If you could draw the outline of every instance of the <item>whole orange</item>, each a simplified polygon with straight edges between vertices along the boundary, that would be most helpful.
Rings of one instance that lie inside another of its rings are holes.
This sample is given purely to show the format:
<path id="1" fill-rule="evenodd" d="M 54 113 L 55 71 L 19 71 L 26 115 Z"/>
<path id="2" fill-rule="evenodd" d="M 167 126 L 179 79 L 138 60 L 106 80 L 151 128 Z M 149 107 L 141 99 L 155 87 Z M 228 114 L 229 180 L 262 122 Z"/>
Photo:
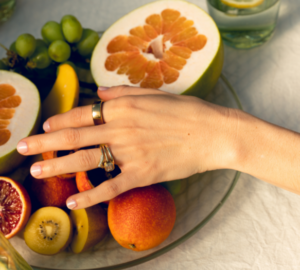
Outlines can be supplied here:
<path id="1" fill-rule="evenodd" d="M 139 251 L 147 250 L 157 246 L 167 238 L 172 230 L 176 219 L 176 210 L 174 201 L 172 195 L 164 187 L 159 184 L 132 189 L 110 200 L 108 208 L 108 223 L 111 233 L 117 242 L 122 246 L 128 249 Z"/>

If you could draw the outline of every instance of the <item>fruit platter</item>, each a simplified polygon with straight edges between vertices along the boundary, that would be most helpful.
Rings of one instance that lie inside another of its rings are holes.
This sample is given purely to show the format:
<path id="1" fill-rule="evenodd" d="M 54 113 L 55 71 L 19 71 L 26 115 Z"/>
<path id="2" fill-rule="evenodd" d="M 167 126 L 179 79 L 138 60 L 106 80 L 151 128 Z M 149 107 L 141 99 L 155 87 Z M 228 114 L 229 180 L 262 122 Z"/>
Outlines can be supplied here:
<path id="1" fill-rule="evenodd" d="M 84 3 L 76 0 L 77 9 L 72 13 L 71 1 L 45 3 L 47 10 L 42 8 L 32 24 L 26 23 L 28 29 L 22 28 L 11 38 L 10 44 L 0 39 L 2 50 L 0 65 L 0 211 L 1 231 L 27 263 L 36 269 L 122 269 L 143 263 L 171 250 L 200 230 L 217 212 L 229 196 L 239 177 L 239 172 L 228 170 L 213 171 L 126 192 L 114 199 L 88 208 L 72 211 L 65 208 L 65 201 L 69 196 L 92 188 L 120 173 L 118 167 L 108 175 L 103 169 L 59 175 L 51 178 L 38 180 L 29 175 L 29 168 L 35 161 L 55 158 L 71 154 L 75 151 L 48 152 L 25 159 L 16 152 L 16 144 L 23 137 L 42 132 L 42 123 L 50 116 L 68 111 L 77 106 L 91 104 L 98 99 L 96 92 L 99 85 L 111 86 L 123 84 L 160 89 L 177 94 L 194 95 L 219 105 L 241 109 L 238 98 L 225 77 L 221 74 L 224 55 L 222 42 L 216 25 L 206 12 L 194 4 L 184 1 L 142 1 L 139 5 L 118 0 L 118 13 L 105 2 L 98 2 L 95 8 L 87 4 L 89 11 L 77 7 Z M 22 6 L 25 16 L 42 3 L 32 0 Z M 4 26 L 13 29 L 17 24 L 13 18 Z M 124 235 L 132 235 L 134 231 L 135 237 L 133 242 L 124 240 Z M 130 224 L 128 232 L 121 224 Z M 93 9 L 97 9 L 103 16 L 98 16 Z M 136 218 L 137 213 L 142 213 L 141 219 Z M 158 223 L 163 217 L 164 225 Z M 140 220 L 137 225 L 132 220 Z M 160 224 L 153 228 L 152 223 Z"/>

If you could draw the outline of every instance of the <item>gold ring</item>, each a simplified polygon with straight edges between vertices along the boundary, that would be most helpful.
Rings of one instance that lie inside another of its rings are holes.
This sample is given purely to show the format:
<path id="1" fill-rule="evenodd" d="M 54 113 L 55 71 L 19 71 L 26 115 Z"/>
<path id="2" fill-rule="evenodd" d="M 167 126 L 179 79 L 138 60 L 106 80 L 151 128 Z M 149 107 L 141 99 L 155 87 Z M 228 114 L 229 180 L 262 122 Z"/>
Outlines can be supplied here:
<path id="1" fill-rule="evenodd" d="M 102 106 L 104 102 L 104 101 L 100 100 L 102 101 L 95 101 L 93 105 L 92 106 L 92 113 L 93 121 L 95 125 L 99 125 L 104 124 L 104 121 L 102 111 Z"/>
<path id="2" fill-rule="evenodd" d="M 114 159 L 111 152 L 109 148 L 106 144 L 103 144 L 99 146 L 101 152 L 101 156 L 100 161 L 97 167 L 104 168 L 106 172 L 108 172 L 113 171 L 115 167 L 114 164 Z"/>

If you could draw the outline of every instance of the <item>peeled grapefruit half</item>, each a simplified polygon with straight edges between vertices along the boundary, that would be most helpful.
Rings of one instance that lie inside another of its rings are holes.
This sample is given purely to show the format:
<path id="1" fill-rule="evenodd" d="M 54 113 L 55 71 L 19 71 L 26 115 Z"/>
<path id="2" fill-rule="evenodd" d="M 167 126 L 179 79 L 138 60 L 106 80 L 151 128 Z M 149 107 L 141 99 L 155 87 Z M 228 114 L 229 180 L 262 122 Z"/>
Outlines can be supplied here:
<path id="1" fill-rule="evenodd" d="M 154 2 L 138 8 L 117 21 L 105 32 L 95 48 L 91 60 L 91 71 L 97 86 L 130 85 L 160 89 L 172 93 L 194 95 L 204 98 L 214 85 L 220 75 L 223 63 L 223 50 L 222 43 L 217 26 L 209 15 L 197 6 L 186 1 L 178 0 L 165 0 Z"/>
<path id="2" fill-rule="evenodd" d="M 16 73 L 1 70 L 0 73 L 0 175 L 9 172 L 20 164 L 25 158 L 18 153 L 16 149 L 17 144 L 21 139 L 30 135 L 37 131 L 40 117 L 40 99 L 38 90 L 33 83 L 21 75 Z"/>
<path id="3" fill-rule="evenodd" d="M 20 184 L 9 178 L 0 176 L 0 229 L 4 236 L 8 239 L 12 237 L 20 231 L 26 224 L 29 218 L 31 211 L 31 203 L 30 198 L 27 192 L 24 187 Z"/>

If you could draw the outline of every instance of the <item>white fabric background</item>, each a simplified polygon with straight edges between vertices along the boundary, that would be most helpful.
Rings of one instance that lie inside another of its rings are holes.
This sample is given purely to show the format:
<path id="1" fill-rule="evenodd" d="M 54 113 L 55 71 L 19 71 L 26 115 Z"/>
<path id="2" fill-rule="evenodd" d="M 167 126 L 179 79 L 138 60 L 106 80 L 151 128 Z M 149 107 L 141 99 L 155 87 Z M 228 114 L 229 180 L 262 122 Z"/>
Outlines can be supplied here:
<path id="1" fill-rule="evenodd" d="M 154 269 L 161 270 L 228 269 L 232 270 L 237 269 L 273 269 L 300 269 L 300 200 L 299 196 L 272 186 L 246 174 L 242 174 L 238 183 L 228 200 L 218 213 L 197 233 L 191 238 L 173 250 L 153 260 L 129 269 L 136 270 L 147 270 Z M 300 107 L 300 0 L 282 0 L 277 29 L 272 39 L 262 46 L 251 50 L 236 50 L 225 46 L 225 63 L 223 71 L 236 90 L 246 111 L 258 117 L 284 127 L 300 132 Z M 47 9 L 55 10 L 58 22 L 64 14 L 74 14 L 87 27 L 99 30 L 104 30 L 119 17 L 127 13 L 134 7 L 150 2 L 150 0 L 129 0 L 125 1 L 117 0 L 62 1 L 44 0 L 35 1 L 34 9 L 29 9 L 25 6 L 35 0 L 19 0 L 15 14 L 6 24 L 11 31 L 6 31 L 4 25 L 0 25 L 0 42 L 8 47 L 20 33 L 29 32 L 38 37 L 42 23 L 47 22 Z M 193 0 L 193 2 L 206 9 L 205 0 Z M 18 20 L 18 28 L 8 26 Z M 99 12 L 103 6 L 107 12 Z M 0 51 L 0 57 L 4 56 L 4 52 Z M 97 5 L 97 9 L 92 8 Z"/>

